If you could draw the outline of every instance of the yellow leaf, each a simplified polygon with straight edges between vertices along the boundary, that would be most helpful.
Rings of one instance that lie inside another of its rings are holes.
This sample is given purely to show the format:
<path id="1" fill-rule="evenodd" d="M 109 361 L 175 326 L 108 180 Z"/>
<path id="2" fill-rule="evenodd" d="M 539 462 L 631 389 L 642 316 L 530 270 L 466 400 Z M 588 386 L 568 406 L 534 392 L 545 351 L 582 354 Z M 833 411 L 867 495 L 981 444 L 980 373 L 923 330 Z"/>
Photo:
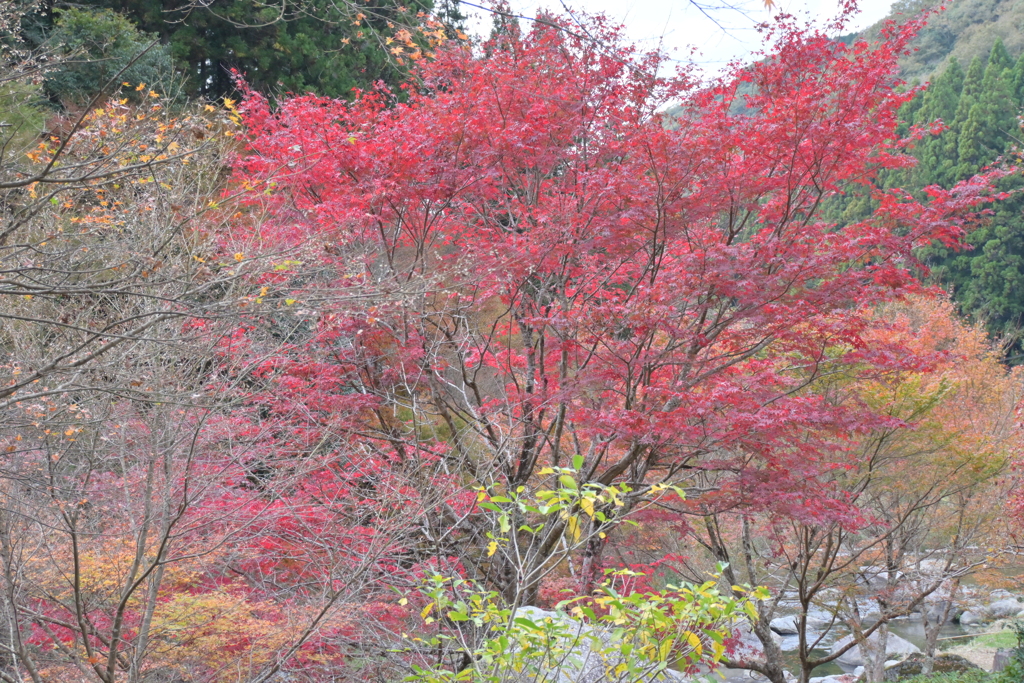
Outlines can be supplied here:
<path id="1" fill-rule="evenodd" d="M 581 530 L 579 524 L 578 517 L 574 515 L 569 517 L 567 524 L 567 530 L 573 538 L 573 542 L 579 542 L 581 535 Z"/>
<path id="2" fill-rule="evenodd" d="M 244 258 L 244 254 L 240 252 L 234 254 L 234 257 L 237 262 L 241 262 Z"/>
<path id="3" fill-rule="evenodd" d="M 492 540 L 488 545 L 487 557 L 493 556 L 496 552 L 498 547 L 498 543 Z"/>
<path id="4" fill-rule="evenodd" d="M 698 657 L 702 655 L 703 649 L 700 639 L 695 633 L 691 631 L 687 631 L 686 636 L 687 640 L 690 645 L 695 651 Z"/>
<path id="5" fill-rule="evenodd" d="M 594 506 L 592 501 L 588 499 L 584 498 L 580 500 L 580 506 L 583 511 L 590 517 L 594 517 Z"/>

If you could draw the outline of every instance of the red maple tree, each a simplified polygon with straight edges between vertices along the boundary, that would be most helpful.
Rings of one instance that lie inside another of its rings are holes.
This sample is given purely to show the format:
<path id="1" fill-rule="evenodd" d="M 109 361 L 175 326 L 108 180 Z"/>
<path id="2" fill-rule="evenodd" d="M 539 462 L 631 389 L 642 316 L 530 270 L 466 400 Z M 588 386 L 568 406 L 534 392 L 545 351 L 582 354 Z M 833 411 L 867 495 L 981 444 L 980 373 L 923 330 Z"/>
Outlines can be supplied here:
<path id="1" fill-rule="evenodd" d="M 219 598 L 199 642 L 246 653 L 253 681 L 296 666 L 312 679 L 354 655 L 364 667 L 392 661 L 410 595 L 425 573 L 460 574 L 495 590 L 510 605 L 537 604 L 554 585 L 587 595 L 600 579 L 617 522 L 642 507 L 651 521 L 685 528 L 690 514 L 739 506 L 811 523 L 862 524 L 858 509 L 827 485 L 836 456 L 854 436 L 894 422 L 861 402 L 832 400 L 820 379 L 840 373 L 859 379 L 895 369 L 926 370 L 933 359 L 882 333 L 886 324 L 871 308 L 919 289 L 912 248 L 936 239 L 954 245 L 991 190 L 984 177 L 919 199 L 898 191 L 876 194 L 878 209 L 870 219 L 840 228 L 822 217 L 829 197 L 841 192 L 872 192 L 877 171 L 910 163 L 897 136 L 898 109 L 913 93 L 899 90 L 895 64 L 920 22 L 889 28 L 881 43 L 845 45 L 782 16 L 768 34 L 773 47 L 761 60 L 709 85 L 689 75 L 659 77 L 660 55 L 636 53 L 600 18 L 575 27 L 553 17 L 523 34 L 509 31 L 480 53 L 462 44 L 439 50 L 419 67 L 403 92 L 361 92 L 351 103 L 301 95 L 272 104 L 251 92 L 240 107 L 249 151 L 237 161 L 232 190 L 248 203 L 219 238 L 223 257 L 206 267 L 246 281 L 238 325 L 222 339 L 205 388 L 228 402 L 196 419 L 185 465 L 162 476 L 183 507 L 152 566 L 177 563 L 184 579 L 152 588 L 152 614 L 133 615 L 129 597 L 118 601 L 118 640 L 102 618 L 65 626 L 69 642 L 90 640 L 113 672 L 138 623 L 155 619 L 177 638 L 179 615 L 213 610 L 205 597 Z M 544 518 L 515 502 L 558 488 L 603 495 Z M 216 680 L 225 663 L 198 655 L 187 663 L 195 679 Z M 231 609 L 248 615 L 246 634 L 223 628 Z M 146 477 L 141 471 L 109 475 L 108 490 Z M 658 497 L 682 494 L 686 503 L 656 512 Z M 55 649 L 61 634 L 40 634 Z"/>
<path id="2" fill-rule="evenodd" d="M 251 397 L 279 429 L 264 441 L 268 469 L 326 447 L 361 484 L 403 472 L 410 508 L 424 514 L 424 547 L 407 550 L 411 566 L 433 555 L 451 557 L 516 601 L 535 602 L 540 578 L 566 527 L 556 524 L 531 541 L 530 561 L 517 569 L 483 553 L 483 525 L 466 506 L 425 495 L 443 481 L 453 492 L 481 487 L 492 492 L 539 485 L 541 468 L 568 465 L 571 455 L 583 455 L 577 485 L 629 483 L 629 510 L 659 481 L 696 485 L 709 471 L 716 474 L 715 490 L 691 494 L 704 505 L 768 499 L 781 513 L 809 518 L 857 514 L 815 488 L 823 450 L 882 419 L 866 408 L 834 404 L 814 390 L 816 379 L 833 372 L 861 374 L 928 362 L 902 345 L 881 343 L 866 309 L 917 288 L 912 247 L 934 240 L 957 244 L 966 218 L 984 199 L 989 186 L 981 178 L 948 191 L 930 187 L 926 202 L 896 191 L 876 195 L 879 208 L 869 220 L 839 228 L 821 218 L 822 204 L 837 192 L 870 191 L 877 170 L 910 163 L 896 134 L 897 110 L 913 93 L 899 90 L 895 64 L 920 22 L 890 27 L 881 43 L 848 46 L 782 18 L 769 32 L 774 48 L 763 60 L 709 86 L 687 76 L 659 78 L 659 55 L 638 54 L 599 19 L 582 32 L 541 23 L 525 36 L 507 34 L 482 57 L 463 45 L 439 52 L 401 93 L 363 92 L 350 103 L 303 96 L 271 104 L 251 93 L 243 107 L 251 154 L 240 162 L 237 182 L 254 190 L 252 206 L 271 215 L 239 250 L 279 251 L 281 266 L 258 280 L 264 297 L 276 297 L 281 313 L 243 331 L 234 342 L 241 358 L 267 353 L 257 373 L 264 389 Z M 579 571 L 584 592 L 597 577 L 606 538 L 594 517 Z M 658 112 L 672 102 L 682 103 L 670 119 Z"/>

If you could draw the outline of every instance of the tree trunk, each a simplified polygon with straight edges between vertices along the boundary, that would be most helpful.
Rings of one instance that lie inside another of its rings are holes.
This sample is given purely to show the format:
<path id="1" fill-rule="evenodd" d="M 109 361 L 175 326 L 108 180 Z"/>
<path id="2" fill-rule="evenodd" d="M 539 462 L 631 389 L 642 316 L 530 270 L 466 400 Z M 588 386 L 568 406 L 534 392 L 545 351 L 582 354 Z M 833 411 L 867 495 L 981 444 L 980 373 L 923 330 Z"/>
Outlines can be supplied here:
<path id="1" fill-rule="evenodd" d="M 858 644 L 864 660 L 864 673 L 867 683 L 881 683 L 884 679 L 884 666 L 886 659 L 886 651 L 888 631 L 887 624 L 883 624 L 876 632 L 877 637 L 866 638 Z"/>
<path id="2" fill-rule="evenodd" d="M 929 674 L 933 672 L 938 636 L 943 625 L 948 620 L 960 582 L 959 576 L 952 580 L 947 596 L 940 601 L 941 609 L 934 623 L 930 623 L 927 602 L 922 606 L 923 624 L 925 639 L 924 661 L 922 665 L 922 674 Z"/>

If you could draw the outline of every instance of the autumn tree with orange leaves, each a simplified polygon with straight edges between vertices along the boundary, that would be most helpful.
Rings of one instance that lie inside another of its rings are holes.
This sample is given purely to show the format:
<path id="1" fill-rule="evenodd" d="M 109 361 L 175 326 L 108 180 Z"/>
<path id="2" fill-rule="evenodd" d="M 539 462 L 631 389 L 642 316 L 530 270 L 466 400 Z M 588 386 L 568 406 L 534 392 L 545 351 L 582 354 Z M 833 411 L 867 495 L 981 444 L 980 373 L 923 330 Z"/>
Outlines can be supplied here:
<path id="1" fill-rule="evenodd" d="M 788 516 L 780 507 L 806 502 L 805 497 L 756 500 L 723 514 L 697 504 L 690 507 L 697 545 L 717 560 L 731 563 L 726 575 L 732 581 L 767 582 L 775 587 L 772 600 L 761 603 L 758 636 L 764 642 L 764 651 L 735 658 L 733 664 L 760 672 L 782 667 L 781 654 L 767 626 L 784 603 L 795 603 L 802 681 L 809 679 L 815 667 L 836 659 L 853 647 L 860 647 L 870 681 L 881 681 L 888 621 L 918 611 L 924 618 L 928 658 L 934 658 L 938 629 L 952 614 L 960 582 L 994 558 L 1008 536 L 1002 507 L 1013 483 L 1004 476 L 1022 447 L 1016 415 L 1021 402 L 1021 369 L 1008 370 L 981 326 L 969 326 L 958 319 L 949 300 L 916 296 L 905 303 L 884 306 L 865 313 L 885 322 L 877 334 L 913 349 L 912 364 L 859 381 L 844 373 L 824 380 L 831 401 L 865 403 L 888 420 L 849 439 L 835 440 L 833 453 L 820 464 L 830 468 L 834 499 L 847 505 L 847 517 L 829 521 L 823 510 Z M 847 627 L 855 635 L 845 648 L 814 655 L 830 628 Z"/>

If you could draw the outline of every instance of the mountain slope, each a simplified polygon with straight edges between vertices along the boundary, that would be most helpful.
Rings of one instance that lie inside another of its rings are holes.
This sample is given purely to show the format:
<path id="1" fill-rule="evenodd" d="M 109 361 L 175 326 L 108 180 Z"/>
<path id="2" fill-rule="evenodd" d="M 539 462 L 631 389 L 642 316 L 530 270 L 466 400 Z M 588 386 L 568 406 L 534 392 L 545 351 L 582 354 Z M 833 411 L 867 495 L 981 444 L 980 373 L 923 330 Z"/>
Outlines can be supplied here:
<path id="1" fill-rule="evenodd" d="M 924 81 L 944 69 L 950 57 L 955 57 L 964 68 L 975 58 L 986 59 L 997 39 L 1001 39 L 1010 55 L 1024 54 L 1024 3 L 1020 0 L 954 0 L 945 4 L 946 9 L 935 14 L 912 45 L 917 50 L 902 60 L 904 79 Z M 898 20 L 914 16 L 927 9 L 939 7 L 942 3 L 931 0 L 900 0 L 893 5 L 889 18 Z M 864 31 L 864 36 L 869 38 L 877 36 L 884 20 Z"/>

